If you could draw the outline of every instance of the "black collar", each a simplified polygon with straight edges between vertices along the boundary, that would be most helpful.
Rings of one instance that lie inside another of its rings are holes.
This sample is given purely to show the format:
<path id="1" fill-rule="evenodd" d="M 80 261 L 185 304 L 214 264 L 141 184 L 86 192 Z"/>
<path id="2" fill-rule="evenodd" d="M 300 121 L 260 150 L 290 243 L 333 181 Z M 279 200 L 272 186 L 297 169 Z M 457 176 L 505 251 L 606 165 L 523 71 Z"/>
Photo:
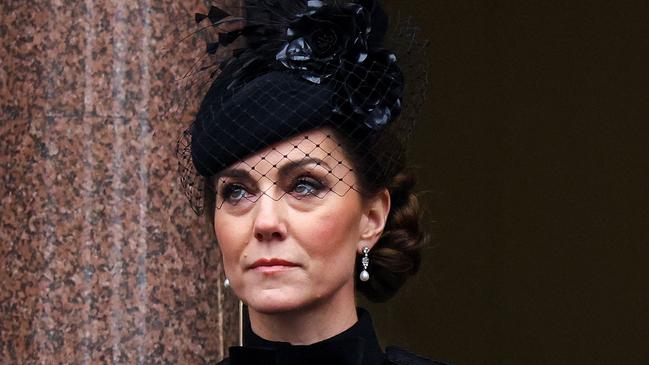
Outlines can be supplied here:
<path id="1" fill-rule="evenodd" d="M 352 365 L 372 365 L 383 364 L 387 361 L 376 336 L 369 313 L 360 307 L 357 311 L 359 320 L 351 327 L 339 334 L 328 339 L 309 345 L 292 345 L 286 342 L 277 342 L 264 339 L 255 334 L 248 324 L 244 330 L 244 346 L 230 347 L 230 365 L 251 365 L 255 364 L 282 365 L 304 364 L 309 365 L 331 364 Z"/>

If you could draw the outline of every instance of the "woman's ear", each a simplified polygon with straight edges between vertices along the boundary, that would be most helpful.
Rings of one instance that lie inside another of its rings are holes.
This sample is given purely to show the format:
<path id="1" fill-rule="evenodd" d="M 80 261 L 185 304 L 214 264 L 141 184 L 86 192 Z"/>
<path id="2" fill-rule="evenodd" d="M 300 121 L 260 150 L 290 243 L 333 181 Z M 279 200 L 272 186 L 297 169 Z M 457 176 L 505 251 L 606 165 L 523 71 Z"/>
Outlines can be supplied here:
<path id="1" fill-rule="evenodd" d="M 363 215 L 361 223 L 360 238 L 357 249 L 357 250 L 361 254 L 364 247 L 373 248 L 373 247 L 381 236 L 385 227 L 391 204 L 390 195 L 388 189 L 384 188 L 367 201 L 364 205 Z"/>

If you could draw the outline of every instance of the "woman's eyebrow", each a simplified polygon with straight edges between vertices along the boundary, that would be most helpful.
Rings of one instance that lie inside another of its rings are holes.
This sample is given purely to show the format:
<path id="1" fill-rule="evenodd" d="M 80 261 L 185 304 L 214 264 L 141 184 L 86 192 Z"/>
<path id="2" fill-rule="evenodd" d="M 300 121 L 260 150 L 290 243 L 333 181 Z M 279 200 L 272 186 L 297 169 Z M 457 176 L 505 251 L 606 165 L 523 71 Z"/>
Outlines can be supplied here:
<path id="1" fill-rule="evenodd" d="M 216 178 L 217 183 L 224 178 L 230 178 L 242 180 L 249 182 L 256 181 L 250 174 L 248 170 L 243 169 L 239 168 L 228 169 L 224 170 L 218 174 L 217 179 Z"/>
<path id="2" fill-rule="evenodd" d="M 308 165 L 315 165 L 322 166 L 327 170 L 331 171 L 331 167 L 324 161 L 317 158 L 308 157 L 297 161 L 290 161 L 278 167 L 278 171 L 280 175 L 287 175 L 296 170 L 297 169 L 303 168 Z M 219 173 L 216 179 L 217 183 L 224 178 L 230 178 L 237 179 L 252 183 L 258 181 L 251 176 L 249 169 L 235 168 L 230 168 Z"/>
<path id="3" fill-rule="evenodd" d="M 323 166 L 326 170 L 331 170 L 331 168 L 326 162 L 322 160 L 317 158 L 308 157 L 302 159 L 298 161 L 291 161 L 286 163 L 282 165 L 278 168 L 280 174 L 284 175 L 289 173 L 297 169 L 302 168 L 308 165 L 314 165 Z"/>

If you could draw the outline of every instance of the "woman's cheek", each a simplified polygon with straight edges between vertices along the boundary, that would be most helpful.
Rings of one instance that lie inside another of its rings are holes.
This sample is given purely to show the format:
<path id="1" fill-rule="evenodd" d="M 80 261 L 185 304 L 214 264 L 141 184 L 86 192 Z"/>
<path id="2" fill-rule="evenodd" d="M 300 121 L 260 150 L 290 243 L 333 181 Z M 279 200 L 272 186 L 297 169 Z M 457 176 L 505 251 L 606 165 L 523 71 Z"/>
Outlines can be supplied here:
<path id="1" fill-rule="evenodd" d="M 300 241 L 309 243 L 309 249 L 313 252 L 318 252 L 329 255 L 344 254 L 345 249 L 341 251 L 340 248 L 345 246 L 351 242 L 355 242 L 357 234 L 358 227 L 354 225 L 354 220 L 348 214 L 341 214 L 339 210 L 337 214 L 329 214 L 321 216 L 316 220 L 312 220 L 301 225 L 303 227 L 308 228 L 303 231 L 301 235 L 305 239 L 299 239 Z"/>
<path id="2" fill-rule="evenodd" d="M 245 229 L 231 229 L 239 226 L 236 222 L 232 222 L 224 217 L 216 222 L 215 223 L 215 232 L 218 244 L 222 254 L 226 270 L 231 268 L 232 266 L 236 266 L 236 261 L 238 261 L 239 253 L 243 248 L 245 240 L 244 235 Z"/>

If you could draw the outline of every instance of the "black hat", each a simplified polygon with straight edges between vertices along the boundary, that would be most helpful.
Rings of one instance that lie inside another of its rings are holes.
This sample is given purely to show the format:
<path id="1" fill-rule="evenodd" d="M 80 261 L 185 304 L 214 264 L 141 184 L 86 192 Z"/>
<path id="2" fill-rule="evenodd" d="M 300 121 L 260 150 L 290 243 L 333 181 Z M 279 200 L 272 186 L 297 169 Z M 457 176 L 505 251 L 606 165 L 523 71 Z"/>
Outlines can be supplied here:
<path id="1" fill-rule="evenodd" d="M 213 5 L 207 14 L 196 14 L 196 22 L 209 22 L 210 27 L 219 31 L 229 24 L 231 30 L 219 33 L 218 41 L 207 43 L 207 55 L 218 55 L 226 46 L 232 48 L 239 37 L 247 41 L 246 47 L 231 51 L 232 56 L 215 64 L 211 73 L 213 79 L 192 124 L 181 137 L 178 150 L 183 185 L 194 208 L 199 215 L 203 209 L 199 177 L 213 177 L 225 168 L 256 152 L 292 136 L 322 127 L 330 127 L 352 141 L 357 154 L 368 153 L 374 142 L 389 134 L 401 141 L 409 134 L 417 107 L 404 102 L 404 77 L 397 54 L 383 47 L 387 27 L 387 17 L 375 0 L 342 1 L 270 0 L 247 0 L 245 9 L 246 17 L 236 17 Z M 400 37 L 406 53 L 421 50 L 421 43 L 415 42 L 411 27 L 402 27 Z M 391 162 L 383 156 L 377 168 L 388 169 Z M 244 26 L 232 30 L 231 23 L 244 21 Z M 403 108 L 407 115 L 399 118 Z M 418 83 L 425 84 L 425 78 Z M 417 93 L 422 94 L 419 86 Z"/>

